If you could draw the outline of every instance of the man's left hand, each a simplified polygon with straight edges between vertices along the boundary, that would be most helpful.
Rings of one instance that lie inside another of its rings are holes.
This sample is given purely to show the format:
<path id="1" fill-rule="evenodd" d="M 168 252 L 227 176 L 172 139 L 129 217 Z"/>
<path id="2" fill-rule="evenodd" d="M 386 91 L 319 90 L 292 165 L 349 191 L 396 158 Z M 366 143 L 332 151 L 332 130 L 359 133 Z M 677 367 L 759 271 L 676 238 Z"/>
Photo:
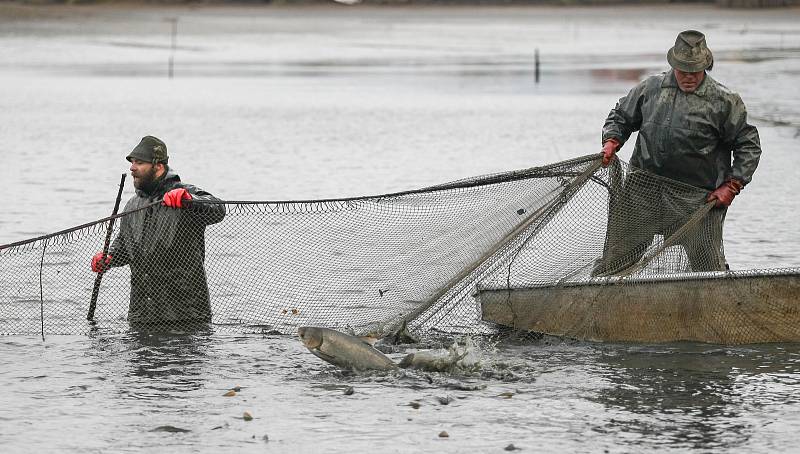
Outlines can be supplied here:
<path id="1" fill-rule="evenodd" d="M 744 185 L 742 182 L 736 179 L 729 179 L 723 183 L 715 190 L 708 195 L 707 202 L 716 200 L 715 207 L 729 207 L 734 197 L 739 194 Z"/>
<path id="2" fill-rule="evenodd" d="M 614 138 L 610 138 L 604 142 L 601 153 L 602 157 L 602 166 L 607 167 L 614 158 L 618 149 L 620 148 L 620 142 Z"/>
<path id="3" fill-rule="evenodd" d="M 185 208 L 186 205 L 182 204 L 184 200 L 192 200 L 191 194 L 184 188 L 178 188 L 169 191 L 164 195 L 163 200 L 163 204 L 168 207 L 175 208 Z"/>

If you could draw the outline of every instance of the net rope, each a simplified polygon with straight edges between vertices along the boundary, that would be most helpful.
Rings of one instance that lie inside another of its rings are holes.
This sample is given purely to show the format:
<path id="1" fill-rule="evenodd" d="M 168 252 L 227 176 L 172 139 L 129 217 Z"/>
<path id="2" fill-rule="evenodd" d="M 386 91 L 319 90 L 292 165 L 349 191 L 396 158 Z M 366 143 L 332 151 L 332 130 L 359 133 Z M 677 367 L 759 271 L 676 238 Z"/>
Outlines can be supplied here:
<path id="1" fill-rule="evenodd" d="M 93 332 L 122 332 L 135 328 L 185 330 L 209 322 L 217 331 L 294 333 L 299 325 L 325 326 L 359 334 L 392 332 L 405 323 L 411 331 L 492 332 L 497 326 L 483 321 L 477 294 L 482 290 L 545 286 L 567 286 L 587 281 L 619 284 L 620 279 L 657 279 L 691 272 L 725 270 L 722 228 L 725 212 L 706 203 L 707 191 L 653 175 L 617 160 L 605 168 L 594 154 L 544 166 L 470 178 L 417 190 L 375 196 L 309 201 L 224 201 L 224 219 L 208 223 L 209 203 L 195 203 L 185 209 L 177 231 L 157 220 L 164 207 L 158 203 L 37 238 L 0 246 L 0 334 L 79 334 Z M 87 311 L 96 275 L 90 268 L 91 257 L 101 250 L 112 219 L 112 238 L 127 237 L 133 246 L 129 265 L 111 267 L 103 276 L 93 320 L 87 321 Z M 191 260 L 199 260 L 202 273 L 185 271 Z M 203 296 L 207 294 L 208 318 L 203 315 Z M 199 247 L 188 238 L 200 238 Z"/>

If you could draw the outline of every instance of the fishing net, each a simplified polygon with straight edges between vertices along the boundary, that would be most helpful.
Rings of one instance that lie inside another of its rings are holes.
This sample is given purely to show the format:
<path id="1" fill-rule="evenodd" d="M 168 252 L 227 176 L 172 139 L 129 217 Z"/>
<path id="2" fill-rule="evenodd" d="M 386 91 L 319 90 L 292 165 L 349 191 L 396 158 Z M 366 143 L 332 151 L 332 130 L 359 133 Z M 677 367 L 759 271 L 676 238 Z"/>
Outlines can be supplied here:
<path id="1" fill-rule="evenodd" d="M 70 334 L 151 329 L 186 330 L 209 325 L 216 330 L 252 333 L 293 333 L 303 325 L 325 326 L 361 334 L 393 332 L 405 324 L 410 331 L 493 332 L 498 323 L 527 330 L 532 327 L 519 322 L 526 309 L 518 304 L 517 291 L 545 289 L 535 300 L 556 307 L 559 291 L 593 286 L 621 294 L 642 280 L 661 280 L 696 272 L 726 274 L 721 225 L 726 212 L 705 203 L 706 191 L 655 176 L 617 161 L 605 169 L 595 154 L 546 166 L 471 178 L 413 191 L 385 195 L 334 200 L 271 202 L 236 201 L 193 203 L 180 213 L 180 222 L 170 226 L 160 220 L 166 207 L 156 204 L 42 237 L 0 247 L 0 334 Z M 91 257 L 103 249 L 108 231 L 112 240 L 129 244 L 125 259 L 116 258 L 101 278 L 89 268 Z M 560 316 L 549 314 L 552 320 L 563 320 L 571 327 L 554 334 L 579 335 L 597 320 L 566 317 L 562 307 Z M 86 319 L 94 290 L 97 303 L 93 315 Z M 207 213 L 220 210 L 222 204 L 225 216 L 212 219 Z M 187 269 L 195 261 L 200 269 Z"/>

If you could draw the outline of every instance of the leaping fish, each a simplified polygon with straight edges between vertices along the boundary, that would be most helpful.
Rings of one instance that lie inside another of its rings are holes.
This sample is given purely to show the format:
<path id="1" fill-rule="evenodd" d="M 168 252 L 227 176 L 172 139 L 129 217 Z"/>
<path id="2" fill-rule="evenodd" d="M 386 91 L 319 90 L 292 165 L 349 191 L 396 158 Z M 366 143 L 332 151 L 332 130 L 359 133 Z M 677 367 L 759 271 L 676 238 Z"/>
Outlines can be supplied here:
<path id="1" fill-rule="evenodd" d="M 345 369 L 360 371 L 374 370 L 385 371 L 399 369 L 394 362 L 363 339 L 327 328 L 317 327 L 299 327 L 298 333 L 304 345 L 316 356 L 328 362 Z"/>

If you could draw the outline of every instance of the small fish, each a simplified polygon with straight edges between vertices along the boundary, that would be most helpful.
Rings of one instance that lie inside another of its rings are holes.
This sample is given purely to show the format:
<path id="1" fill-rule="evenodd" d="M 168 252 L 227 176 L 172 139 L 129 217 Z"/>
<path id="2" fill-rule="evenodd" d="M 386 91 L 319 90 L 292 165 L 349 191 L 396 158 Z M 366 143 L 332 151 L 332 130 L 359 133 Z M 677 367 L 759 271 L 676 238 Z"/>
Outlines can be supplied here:
<path id="1" fill-rule="evenodd" d="M 431 372 L 453 372 L 457 370 L 468 371 L 472 371 L 477 370 L 480 366 L 480 359 L 476 356 L 475 352 L 477 348 L 468 337 L 465 347 L 460 347 L 457 343 L 453 343 L 450 347 L 446 349 L 424 350 L 406 355 L 400 362 L 400 367 L 416 369 Z"/>
<path id="2" fill-rule="evenodd" d="M 298 333 L 304 345 L 316 356 L 328 362 L 343 368 L 357 371 L 376 370 L 385 371 L 394 370 L 399 368 L 394 362 L 363 339 L 330 329 L 319 327 L 299 327 Z"/>

